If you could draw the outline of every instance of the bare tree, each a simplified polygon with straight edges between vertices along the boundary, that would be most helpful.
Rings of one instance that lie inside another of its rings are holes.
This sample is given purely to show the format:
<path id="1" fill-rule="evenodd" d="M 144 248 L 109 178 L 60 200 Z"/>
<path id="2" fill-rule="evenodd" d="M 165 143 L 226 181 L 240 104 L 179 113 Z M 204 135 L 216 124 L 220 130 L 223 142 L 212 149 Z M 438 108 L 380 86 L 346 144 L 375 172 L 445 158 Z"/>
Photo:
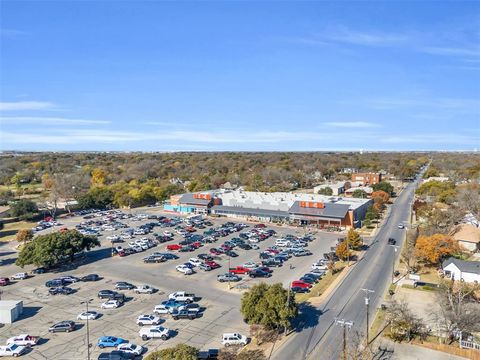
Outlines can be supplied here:
<path id="1" fill-rule="evenodd" d="M 406 265 L 409 272 L 413 270 L 416 266 L 416 262 L 415 249 L 416 241 L 419 234 L 418 226 L 417 228 L 408 230 L 406 235 L 406 239 L 404 248 L 401 257 L 404 264 Z"/>
<path id="2" fill-rule="evenodd" d="M 480 305 L 475 299 L 475 292 L 480 290 L 479 284 L 468 284 L 462 281 L 453 281 L 445 280 L 440 285 L 439 290 L 436 294 L 440 311 L 432 315 L 439 321 L 448 338 L 452 338 L 454 331 L 469 332 L 473 332 L 480 331 Z"/>
<path id="3" fill-rule="evenodd" d="M 425 327 L 421 319 L 416 316 L 411 310 L 406 302 L 400 302 L 394 300 L 387 309 L 386 314 L 386 319 L 390 324 L 390 330 L 389 334 L 392 339 L 396 341 L 401 341 L 405 340 L 409 341 L 417 336 L 423 336 L 425 333 Z"/>
<path id="4" fill-rule="evenodd" d="M 480 217 L 480 185 L 477 183 L 467 185 L 458 188 L 457 199 L 460 208 L 466 212 L 471 213 L 477 217 Z"/>

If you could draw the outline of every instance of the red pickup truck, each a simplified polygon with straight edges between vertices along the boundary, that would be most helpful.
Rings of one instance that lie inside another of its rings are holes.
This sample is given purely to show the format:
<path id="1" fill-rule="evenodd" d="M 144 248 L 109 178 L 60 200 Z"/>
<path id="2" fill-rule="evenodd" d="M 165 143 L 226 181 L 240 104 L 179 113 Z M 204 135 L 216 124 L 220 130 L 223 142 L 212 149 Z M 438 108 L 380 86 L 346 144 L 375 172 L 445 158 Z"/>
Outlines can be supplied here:
<path id="1" fill-rule="evenodd" d="M 229 273 L 236 274 L 247 274 L 249 273 L 251 269 L 241 266 L 237 266 L 237 267 L 229 269 Z"/>

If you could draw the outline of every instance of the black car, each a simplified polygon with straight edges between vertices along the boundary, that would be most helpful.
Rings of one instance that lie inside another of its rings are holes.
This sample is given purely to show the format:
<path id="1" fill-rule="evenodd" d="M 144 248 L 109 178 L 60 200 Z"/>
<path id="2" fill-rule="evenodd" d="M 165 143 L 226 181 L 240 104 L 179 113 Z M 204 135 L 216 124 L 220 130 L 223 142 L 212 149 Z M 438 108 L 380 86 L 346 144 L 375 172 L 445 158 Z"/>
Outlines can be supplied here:
<path id="1" fill-rule="evenodd" d="M 131 290 L 136 288 L 136 286 L 130 283 L 126 282 L 117 282 L 115 285 L 115 289 L 120 290 Z"/>
<path id="2" fill-rule="evenodd" d="M 239 255 L 235 252 L 231 250 L 227 250 L 226 252 L 225 250 L 225 254 L 228 256 L 233 257 L 238 257 Z"/>
<path id="3" fill-rule="evenodd" d="M 192 320 L 196 318 L 199 312 L 186 309 L 185 310 L 181 310 L 173 311 L 171 314 L 173 319 L 175 320 L 184 319 L 188 319 Z"/>
<path id="4" fill-rule="evenodd" d="M 282 261 L 276 260 L 272 258 L 268 258 L 268 259 L 262 261 L 262 265 L 264 266 L 271 267 L 279 267 L 283 265 Z"/>
<path id="5" fill-rule="evenodd" d="M 213 257 L 207 254 L 200 254 L 196 257 L 204 261 L 213 261 L 214 259 Z"/>
<path id="6" fill-rule="evenodd" d="M 49 271 L 48 270 L 48 269 L 44 267 L 41 267 L 37 268 L 33 270 L 32 269 L 32 274 L 43 274 Z"/>
<path id="7" fill-rule="evenodd" d="M 143 259 L 144 263 L 160 263 L 166 261 L 166 259 L 162 256 L 149 256 Z"/>
<path id="8" fill-rule="evenodd" d="M 99 275 L 95 274 L 89 274 L 87 275 L 82 277 L 81 280 L 81 281 L 86 282 L 92 281 L 96 281 L 100 280 L 100 279 Z"/>
<path id="9" fill-rule="evenodd" d="M 396 240 L 393 238 L 389 238 L 388 240 L 388 244 L 390 245 L 394 245 L 396 244 Z"/>
<path id="10" fill-rule="evenodd" d="M 271 275 L 271 274 L 260 269 L 254 269 L 250 271 L 248 275 L 252 278 L 262 277 L 263 278 L 272 276 Z"/>
<path id="11" fill-rule="evenodd" d="M 236 245 L 240 248 L 244 250 L 251 250 L 252 248 L 251 246 L 247 244 L 242 242 L 243 243 L 239 243 Z"/>
<path id="12" fill-rule="evenodd" d="M 74 292 L 75 292 L 75 290 L 69 287 L 63 286 L 59 286 L 61 287 L 54 287 L 49 289 L 49 293 L 52 295 L 56 295 L 59 294 L 64 295 L 68 295 Z"/>
<path id="13" fill-rule="evenodd" d="M 191 252 L 196 250 L 196 248 L 192 246 L 188 245 L 189 246 L 185 246 L 180 249 L 179 248 L 179 252 Z"/>
<path id="14" fill-rule="evenodd" d="M 107 299 L 123 301 L 125 300 L 125 295 L 121 293 L 115 292 L 117 291 L 107 290 L 100 290 L 98 293 L 98 297 L 101 299 Z"/>
<path id="15" fill-rule="evenodd" d="M 136 355 L 116 350 L 109 353 L 102 353 L 98 356 L 97 360 L 121 360 L 134 359 Z"/>
<path id="16" fill-rule="evenodd" d="M 305 293 L 309 292 L 309 289 L 308 288 L 298 287 L 292 287 L 291 290 L 292 292 L 297 293 Z"/>
<path id="17" fill-rule="evenodd" d="M 218 359 L 219 353 L 219 349 L 209 349 L 206 351 L 199 351 L 197 355 L 197 359 L 199 360 Z"/>
<path id="18" fill-rule="evenodd" d="M 269 253 L 265 252 L 261 252 L 259 255 L 259 258 L 262 259 L 270 259 L 272 257 Z"/>
<path id="19" fill-rule="evenodd" d="M 55 287 L 64 286 L 62 285 L 67 284 L 61 279 L 54 279 L 47 281 L 45 284 L 46 287 Z"/>
<path id="20" fill-rule="evenodd" d="M 317 280 L 312 277 L 307 276 L 303 276 L 298 280 L 305 282 L 305 283 L 314 284 L 316 281 Z"/>
<path id="21" fill-rule="evenodd" d="M 75 322 L 73 321 L 62 321 L 60 322 L 55 324 L 51 326 L 48 330 L 48 331 L 53 333 L 58 332 L 69 332 L 75 330 Z"/>

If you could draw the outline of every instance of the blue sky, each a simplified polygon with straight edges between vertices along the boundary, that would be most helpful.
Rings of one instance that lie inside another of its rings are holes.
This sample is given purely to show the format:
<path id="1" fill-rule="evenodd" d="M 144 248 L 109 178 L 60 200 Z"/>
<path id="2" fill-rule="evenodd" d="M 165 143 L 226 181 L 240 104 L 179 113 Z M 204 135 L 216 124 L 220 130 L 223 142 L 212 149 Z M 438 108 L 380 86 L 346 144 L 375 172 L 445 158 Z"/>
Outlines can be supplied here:
<path id="1" fill-rule="evenodd" d="M 261 150 L 471 150 L 480 146 L 480 3 L 455 1 L 381 2 L 178 2 L 79 1 L 53 2 L 1 1 L 0 72 L 1 150 L 116 150 L 120 151 Z"/>

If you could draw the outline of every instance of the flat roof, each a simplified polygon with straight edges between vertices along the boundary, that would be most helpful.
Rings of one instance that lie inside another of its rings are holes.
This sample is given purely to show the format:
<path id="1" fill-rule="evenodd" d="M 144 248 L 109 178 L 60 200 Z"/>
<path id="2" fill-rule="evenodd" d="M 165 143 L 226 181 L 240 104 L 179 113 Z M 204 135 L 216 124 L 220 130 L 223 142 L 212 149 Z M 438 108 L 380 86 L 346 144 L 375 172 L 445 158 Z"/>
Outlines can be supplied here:
<path id="1" fill-rule="evenodd" d="M 283 217 L 289 217 L 289 213 L 285 211 L 273 210 L 264 209 L 256 208 L 248 208 L 232 206 L 214 205 L 211 210 L 218 211 L 222 211 L 234 213 L 239 214 L 243 214 L 247 215 L 251 214 L 260 216 Z"/>
<path id="2" fill-rule="evenodd" d="M 343 219 L 346 215 L 349 210 L 350 206 L 345 204 L 331 203 L 324 203 L 324 208 L 305 207 L 301 207 L 299 201 L 296 201 L 289 210 L 289 213 L 294 214 L 311 216 L 331 218 L 339 219 Z"/>
<path id="3" fill-rule="evenodd" d="M 179 200 L 179 203 L 187 204 L 200 205 L 206 206 L 207 205 L 211 202 L 211 200 L 198 198 L 194 198 L 194 193 L 186 193 L 182 195 Z"/>

